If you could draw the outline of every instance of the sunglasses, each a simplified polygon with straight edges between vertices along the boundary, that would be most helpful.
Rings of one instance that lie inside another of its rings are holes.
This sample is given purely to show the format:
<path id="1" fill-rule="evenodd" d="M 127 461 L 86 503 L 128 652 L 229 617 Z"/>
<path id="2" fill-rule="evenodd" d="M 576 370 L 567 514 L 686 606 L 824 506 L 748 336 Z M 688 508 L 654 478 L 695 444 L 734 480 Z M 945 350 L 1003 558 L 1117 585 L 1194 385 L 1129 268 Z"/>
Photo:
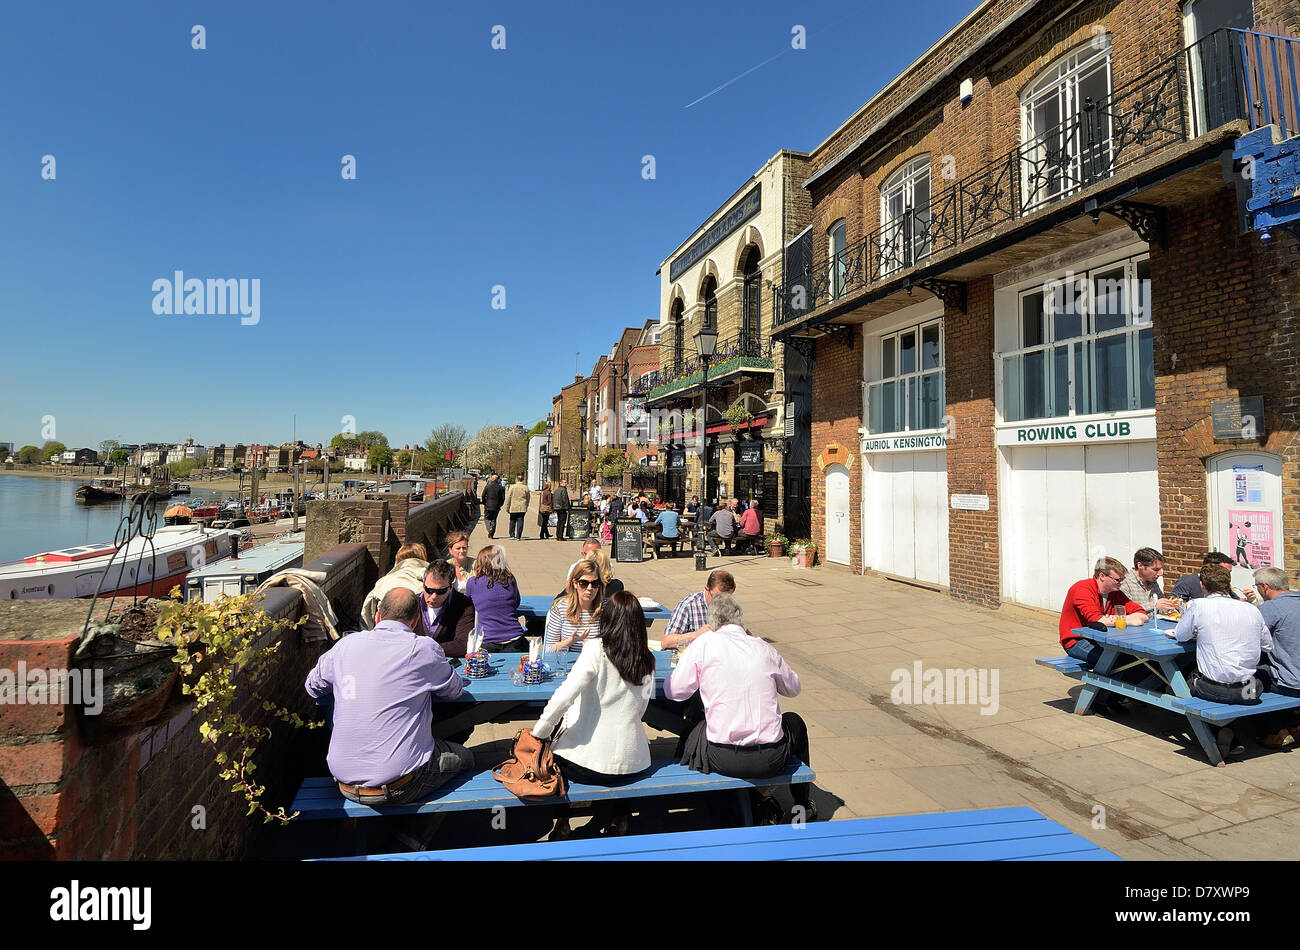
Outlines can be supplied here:
<path id="1" fill-rule="evenodd" d="M 436 588 L 432 588 L 426 585 L 423 588 L 426 594 L 433 596 L 440 596 L 446 593 L 450 590 L 450 587 Z"/>
<path id="2" fill-rule="evenodd" d="M 593 588 L 597 588 L 601 586 L 601 581 L 597 580 L 579 579 L 575 582 L 576 585 L 585 589 Z"/>

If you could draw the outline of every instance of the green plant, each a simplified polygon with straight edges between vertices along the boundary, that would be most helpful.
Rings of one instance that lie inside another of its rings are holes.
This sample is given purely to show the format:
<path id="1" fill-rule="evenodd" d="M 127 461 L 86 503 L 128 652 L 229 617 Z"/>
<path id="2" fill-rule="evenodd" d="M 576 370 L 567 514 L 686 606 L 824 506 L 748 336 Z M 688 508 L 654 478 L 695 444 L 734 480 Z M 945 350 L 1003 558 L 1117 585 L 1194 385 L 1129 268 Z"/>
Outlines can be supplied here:
<path id="1" fill-rule="evenodd" d="M 754 418 L 751 412 L 745 406 L 740 403 L 735 403 L 727 409 L 726 414 L 727 421 L 733 428 L 737 428 L 752 420 Z"/>
<path id="2" fill-rule="evenodd" d="M 182 676 L 182 694 L 193 695 L 195 712 L 202 718 L 199 729 L 202 740 L 213 744 L 221 779 L 234 781 L 230 791 L 243 794 L 249 805 L 248 815 L 260 810 L 268 821 L 288 822 L 299 813 L 287 816 L 283 807 L 272 813 L 260 804 L 265 788 L 251 778 L 256 766 L 252 759 L 259 745 L 271 735 L 271 728 L 250 723 L 236 710 L 236 695 L 240 688 L 257 692 L 279 660 L 280 636 L 306 622 L 305 616 L 296 621 L 273 620 L 265 614 L 255 594 L 221 598 L 216 603 L 182 602 L 177 589 L 161 612 L 154 632 L 158 640 L 177 645 L 176 661 Z M 315 728 L 323 723 L 311 722 L 267 699 L 259 705 L 274 718 L 298 728 Z"/>
<path id="3" fill-rule="evenodd" d="M 779 544 L 783 548 L 787 548 L 790 544 L 789 539 L 782 534 L 777 532 L 768 535 L 767 540 L 769 545 Z"/>
<path id="4" fill-rule="evenodd" d="M 791 542 L 791 552 L 803 549 L 811 549 L 813 546 L 813 541 L 809 538 L 800 538 Z"/>

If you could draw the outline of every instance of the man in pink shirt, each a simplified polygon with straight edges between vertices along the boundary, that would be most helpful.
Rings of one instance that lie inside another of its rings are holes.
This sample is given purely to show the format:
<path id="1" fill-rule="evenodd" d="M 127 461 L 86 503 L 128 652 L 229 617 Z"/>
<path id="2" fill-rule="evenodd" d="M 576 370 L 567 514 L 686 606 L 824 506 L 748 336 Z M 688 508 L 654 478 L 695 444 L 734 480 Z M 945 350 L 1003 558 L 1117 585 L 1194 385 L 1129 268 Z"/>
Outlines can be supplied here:
<path id="1" fill-rule="evenodd" d="M 664 683 L 664 694 L 670 700 L 684 701 L 699 691 L 706 717 L 686 735 L 681 763 L 703 773 L 714 772 L 740 778 L 764 778 L 783 772 L 792 757 L 810 765 L 807 726 L 798 714 L 781 712 L 777 695 L 796 696 L 800 690 L 800 679 L 773 647 L 744 629 L 742 609 L 731 594 L 717 593 L 708 601 L 707 624 L 710 629 L 692 641 Z M 817 814 L 810 798 L 810 784 L 792 785 L 792 796 L 809 820 Z"/>
<path id="2" fill-rule="evenodd" d="M 753 502 L 740 516 L 739 520 L 741 539 L 747 542 L 752 552 L 757 539 L 761 537 L 763 532 L 762 525 L 762 516 L 757 502 Z"/>

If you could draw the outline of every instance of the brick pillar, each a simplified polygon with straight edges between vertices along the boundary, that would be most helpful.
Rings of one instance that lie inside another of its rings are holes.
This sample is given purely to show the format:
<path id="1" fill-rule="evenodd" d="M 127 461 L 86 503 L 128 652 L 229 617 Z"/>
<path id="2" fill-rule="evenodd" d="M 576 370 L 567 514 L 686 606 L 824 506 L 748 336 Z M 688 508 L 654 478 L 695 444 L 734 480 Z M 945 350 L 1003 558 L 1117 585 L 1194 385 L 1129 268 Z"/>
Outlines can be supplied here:
<path id="1" fill-rule="evenodd" d="M 862 326 L 852 325 L 849 333 L 817 339 L 814 349 L 811 420 L 811 451 L 813 462 L 811 477 L 811 511 L 812 539 L 818 546 L 819 558 L 824 560 L 826 555 L 826 468 L 837 462 L 848 467 L 850 492 L 850 566 L 859 574 L 863 570 L 861 524 L 862 492 L 858 429 L 862 426 Z"/>
<path id="2" fill-rule="evenodd" d="M 950 594 L 956 599 L 994 607 L 1000 603 L 999 560 L 1000 556 L 997 451 L 994 440 L 994 300 L 991 276 L 967 284 L 966 314 L 945 307 L 945 390 L 950 425 L 946 452 L 949 494 L 988 495 L 989 511 L 949 510 Z"/>
<path id="3" fill-rule="evenodd" d="M 54 605 L 48 602 L 11 604 L 5 618 L 6 639 L 0 639 L 0 669 L 7 685 L 16 682 L 17 692 L 0 705 L 0 854 L 11 860 L 81 859 L 86 860 L 123 859 L 130 856 L 136 831 L 135 806 L 139 757 L 138 733 L 88 748 L 79 737 L 76 708 L 65 704 L 68 695 L 52 695 L 44 689 L 35 689 L 34 671 L 42 671 L 42 681 L 48 681 L 48 671 L 70 671 L 79 636 L 69 630 L 79 630 L 86 609 L 83 600 Z M 34 633 L 10 634 L 23 625 Z"/>

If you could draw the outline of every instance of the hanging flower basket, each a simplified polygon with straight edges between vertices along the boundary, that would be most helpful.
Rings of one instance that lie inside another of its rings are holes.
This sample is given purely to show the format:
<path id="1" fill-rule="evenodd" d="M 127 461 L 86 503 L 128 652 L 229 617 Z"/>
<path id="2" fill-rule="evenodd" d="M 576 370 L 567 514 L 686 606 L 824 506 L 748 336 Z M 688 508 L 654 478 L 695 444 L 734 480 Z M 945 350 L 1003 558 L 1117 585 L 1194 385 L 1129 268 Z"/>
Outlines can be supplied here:
<path id="1" fill-rule="evenodd" d="M 148 624 L 158 608 L 150 605 L 140 605 L 127 609 L 115 622 L 91 624 L 74 658 L 74 666 L 98 688 L 102 676 L 102 707 L 95 713 L 84 703 L 79 707 L 81 724 L 88 737 L 99 740 L 106 739 L 129 729 L 137 729 L 162 717 L 178 683 L 179 673 L 173 659 L 176 652 L 174 646 L 149 638 L 132 638 L 142 623 Z"/>

